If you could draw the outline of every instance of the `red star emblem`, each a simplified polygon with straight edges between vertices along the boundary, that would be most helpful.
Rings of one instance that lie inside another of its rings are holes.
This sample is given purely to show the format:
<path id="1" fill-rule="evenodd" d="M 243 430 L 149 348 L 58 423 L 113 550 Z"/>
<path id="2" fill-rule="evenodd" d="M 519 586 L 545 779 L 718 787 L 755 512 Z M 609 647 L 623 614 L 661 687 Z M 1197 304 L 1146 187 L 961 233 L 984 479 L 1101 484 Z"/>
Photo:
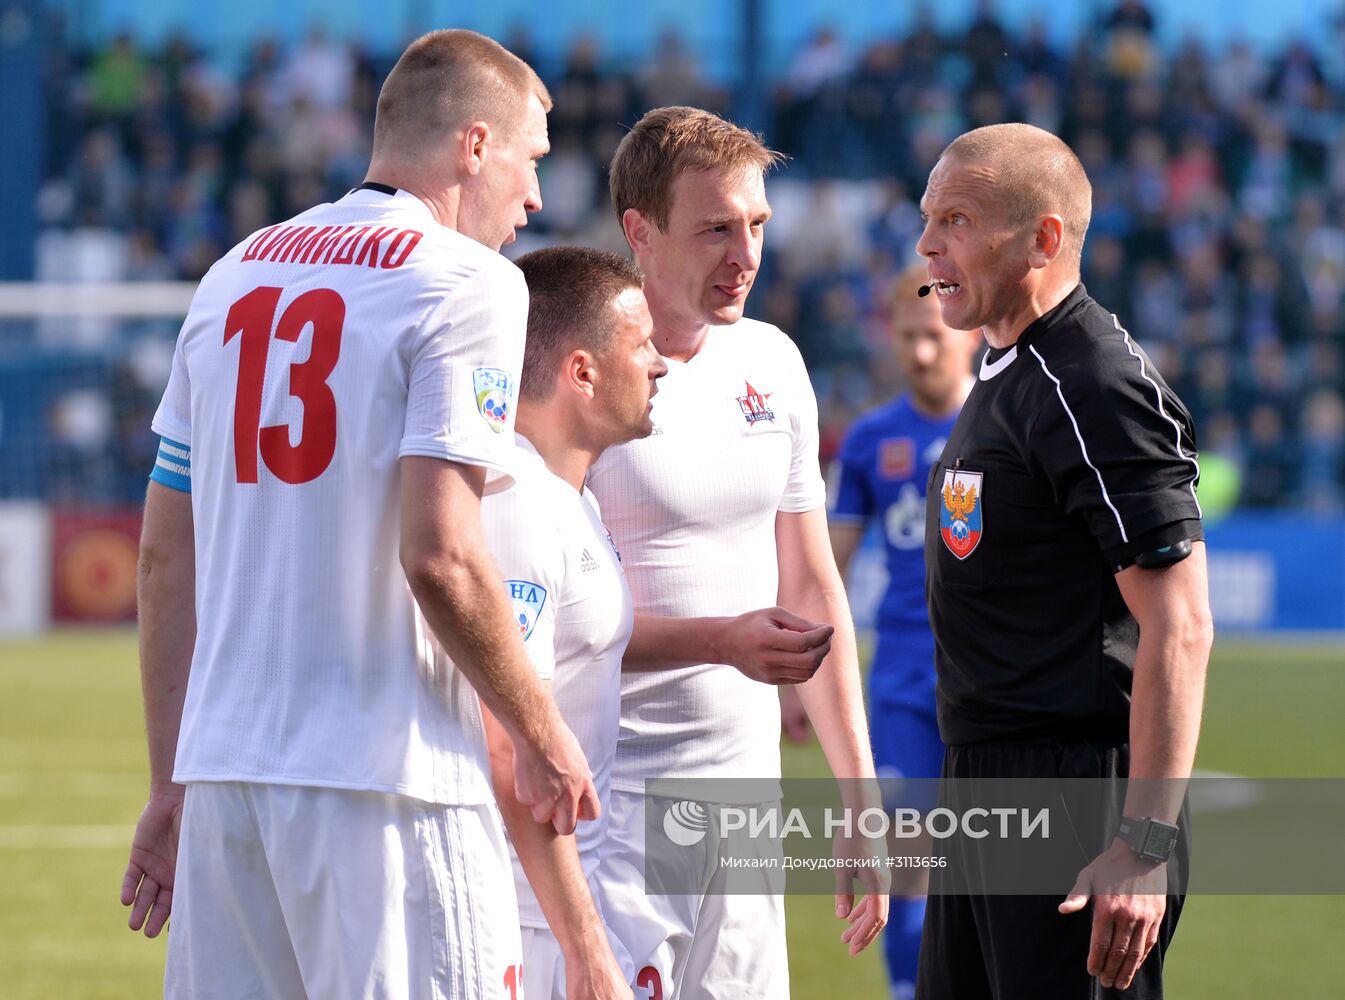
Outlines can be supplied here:
<path id="1" fill-rule="evenodd" d="M 762 393 L 755 389 L 750 382 L 745 382 L 746 394 L 736 398 L 745 417 L 749 424 L 764 420 L 774 421 L 774 414 L 767 402 L 773 393 Z"/>

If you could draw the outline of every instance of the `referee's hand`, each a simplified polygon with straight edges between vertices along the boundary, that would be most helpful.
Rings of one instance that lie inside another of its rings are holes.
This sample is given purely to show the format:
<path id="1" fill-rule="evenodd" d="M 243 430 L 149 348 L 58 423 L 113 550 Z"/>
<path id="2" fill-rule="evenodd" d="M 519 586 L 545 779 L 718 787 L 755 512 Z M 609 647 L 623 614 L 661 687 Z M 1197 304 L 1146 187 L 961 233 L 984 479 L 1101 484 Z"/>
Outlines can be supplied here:
<path id="1" fill-rule="evenodd" d="M 1157 942 L 1166 907 L 1167 865 L 1139 860 L 1127 844 L 1118 840 L 1080 872 L 1074 886 L 1057 910 L 1066 915 L 1080 912 L 1093 900 L 1094 909 L 1087 969 L 1089 975 L 1097 977 L 1104 988 L 1126 989 Z"/>

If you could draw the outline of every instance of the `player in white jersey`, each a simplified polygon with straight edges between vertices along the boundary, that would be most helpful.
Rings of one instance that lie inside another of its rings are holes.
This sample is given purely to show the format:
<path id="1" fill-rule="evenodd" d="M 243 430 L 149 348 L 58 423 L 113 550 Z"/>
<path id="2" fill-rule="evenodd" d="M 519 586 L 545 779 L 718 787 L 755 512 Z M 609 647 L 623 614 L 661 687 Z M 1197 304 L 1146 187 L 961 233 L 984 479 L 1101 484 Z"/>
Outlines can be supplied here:
<path id="1" fill-rule="evenodd" d="M 614 769 L 609 842 L 599 874 L 611 921 L 640 969 L 635 984 L 652 998 L 787 997 L 782 900 L 775 894 L 722 896 L 714 887 L 693 897 L 648 895 L 643 884 L 645 782 L 656 778 L 779 778 L 779 712 L 775 692 L 725 663 L 711 633 L 687 633 L 654 616 L 728 615 L 773 601 L 812 620 L 836 626 L 831 652 L 818 673 L 799 688 L 834 773 L 842 782 L 848 806 L 877 805 L 849 608 L 829 545 L 817 451 L 817 405 L 798 350 L 780 329 L 741 317 L 759 265 L 764 225 L 770 215 L 763 174 L 778 158 L 752 134 L 699 109 L 663 108 L 648 113 L 623 140 L 611 167 L 612 194 L 626 237 L 644 274 L 657 347 L 668 362 L 651 437 L 607 450 L 589 477 L 622 555 L 638 616 L 623 672 L 621 735 Z M 853 955 L 873 941 L 886 920 L 886 881 L 880 869 L 864 869 L 866 895 L 856 906 L 849 877 L 838 882 L 837 915 L 850 922 L 842 937 Z"/>
<path id="2" fill-rule="evenodd" d="M 634 969 L 621 943 L 604 924 L 596 871 L 605 840 L 607 804 L 619 725 L 621 660 L 634 623 L 632 604 L 617 551 L 584 480 L 594 460 L 605 448 L 650 434 L 653 382 L 668 369 L 652 345 L 652 321 L 641 290 L 643 276 L 630 261 L 601 251 L 562 246 L 534 252 L 517 261 L 530 289 L 528 336 L 518 413 L 519 442 L 535 456 L 519 464 L 514 487 L 483 503 L 483 521 L 535 666 L 543 677 L 551 678 L 557 704 L 587 755 L 604 812 L 595 820 L 581 823 L 572 839 L 539 826 L 514 802 L 508 776 L 509 745 L 487 716 L 500 799 L 513 846 L 524 946 L 524 980 L 531 999 L 629 996 Z M 811 677 L 829 648 L 831 626 L 812 626 L 777 607 L 725 619 L 685 618 L 676 627 L 725 634 L 725 654 L 752 674 L 783 682 Z M 797 651 L 781 650 L 782 638 Z"/>
<path id="3" fill-rule="evenodd" d="M 371 167 L 362 188 L 247 239 L 217 263 L 200 284 L 180 337 L 168 388 L 152 425 L 166 439 L 147 496 L 140 568 L 141 659 L 151 766 L 151 796 L 136 830 L 122 894 L 133 927 L 154 936 L 173 913 L 165 992 L 173 996 L 494 997 L 518 970 L 517 916 L 503 835 L 494 804 L 478 694 L 513 740 L 517 797 L 563 832 L 597 811 L 597 799 L 581 751 L 531 667 L 481 534 L 479 503 L 488 479 L 506 482 L 513 459 L 513 396 L 521 365 L 528 293 L 520 273 L 497 252 L 540 204 L 535 167 L 547 150 L 548 93 L 531 68 L 482 35 L 452 30 L 423 36 L 406 50 L 380 92 Z"/>
<path id="4" fill-rule="evenodd" d="M 633 608 L 617 551 L 584 480 L 594 459 L 608 446 L 649 434 L 655 382 L 667 369 L 652 344 L 652 322 L 641 290 L 642 276 L 629 260 L 598 250 L 559 246 L 530 253 L 517 261 L 529 286 L 528 338 L 518 406 L 519 443 L 526 456 L 518 462 L 514 487 L 483 502 L 485 534 L 505 579 L 527 648 L 539 675 L 551 682 L 556 703 L 587 755 L 601 801 L 606 799 L 619 722 L 621 659 L 632 628 Z M 522 933 L 524 981 L 529 999 L 630 998 L 633 970 L 618 943 L 610 947 L 600 905 L 592 888 L 605 828 L 605 807 L 597 820 L 582 823 L 570 838 L 536 822 L 512 796 L 509 741 L 487 715 L 503 813 L 512 845 Z"/>

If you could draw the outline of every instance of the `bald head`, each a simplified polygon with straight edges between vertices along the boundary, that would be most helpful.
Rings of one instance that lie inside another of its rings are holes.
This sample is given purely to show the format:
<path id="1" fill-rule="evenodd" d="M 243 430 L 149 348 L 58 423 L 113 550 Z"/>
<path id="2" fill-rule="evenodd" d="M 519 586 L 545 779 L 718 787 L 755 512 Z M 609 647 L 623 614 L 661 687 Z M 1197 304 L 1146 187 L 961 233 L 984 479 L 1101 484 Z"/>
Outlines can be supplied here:
<path id="1" fill-rule="evenodd" d="M 373 152 L 375 160 L 403 160 L 416 157 L 471 122 L 484 121 L 505 139 L 522 126 L 531 95 L 535 95 L 547 111 L 552 107 L 548 90 L 531 67 L 491 39 L 472 31 L 456 29 L 430 32 L 410 44 L 385 80 L 377 103 Z"/>
<path id="2" fill-rule="evenodd" d="M 1043 216 L 1054 214 L 1062 217 L 1064 233 L 1059 260 L 1074 272 L 1079 270 L 1085 235 L 1091 218 L 1091 185 L 1080 161 L 1067 144 L 1051 133 L 1031 125 L 1014 123 L 985 126 L 960 135 L 944 150 L 943 157 L 990 168 L 994 175 L 994 185 L 1014 227 L 1026 225 Z"/>

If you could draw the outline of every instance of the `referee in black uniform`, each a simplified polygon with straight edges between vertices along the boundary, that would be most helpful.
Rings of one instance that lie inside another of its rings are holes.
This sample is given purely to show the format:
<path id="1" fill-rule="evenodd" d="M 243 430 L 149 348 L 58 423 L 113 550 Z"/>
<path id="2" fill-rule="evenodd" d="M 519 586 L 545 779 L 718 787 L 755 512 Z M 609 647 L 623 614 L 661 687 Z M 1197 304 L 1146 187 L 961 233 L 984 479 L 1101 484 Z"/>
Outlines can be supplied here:
<path id="1" fill-rule="evenodd" d="M 1116 317 L 1090 298 L 1080 282 L 1080 257 L 1091 210 L 1091 188 L 1078 158 L 1059 138 L 1029 125 L 996 125 L 968 132 L 948 146 L 930 176 L 921 207 L 926 223 L 918 246 L 949 327 L 982 330 L 990 349 L 931 480 L 926 518 L 927 589 L 936 649 L 939 727 L 945 744 L 944 778 L 1157 778 L 1177 781 L 1131 782 L 1119 817 L 1078 859 L 1079 877 L 1063 903 L 1059 896 L 934 895 L 928 905 L 916 995 L 923 1000 L 1083 1000 L 1094 997 L 1161 998 L 1162 963 L 1183 899 L 1165 894 L 1167 857 L 1183 843 L 1181 791 L 1194 763 L 1211 629 L 1197 481 L 1199 470 L 1190 415 Z"/>

